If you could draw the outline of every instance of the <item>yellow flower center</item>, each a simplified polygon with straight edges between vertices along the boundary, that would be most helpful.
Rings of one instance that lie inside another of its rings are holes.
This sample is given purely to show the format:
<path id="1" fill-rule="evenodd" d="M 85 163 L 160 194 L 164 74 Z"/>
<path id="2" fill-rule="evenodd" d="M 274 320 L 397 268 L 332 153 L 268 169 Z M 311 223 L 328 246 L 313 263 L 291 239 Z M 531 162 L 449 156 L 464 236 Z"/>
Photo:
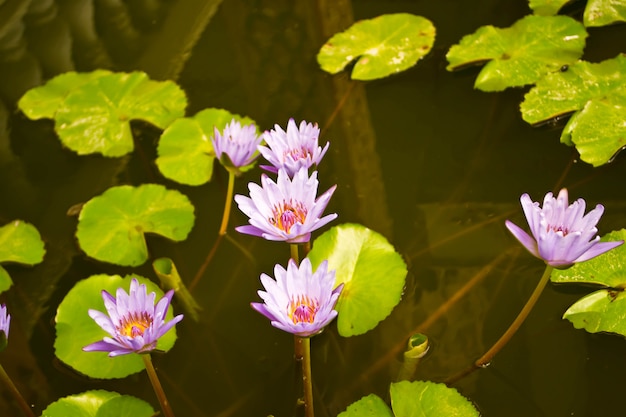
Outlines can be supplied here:
<path id="1" fill-rule="evenodd" d="M 296 202 L 295 204 L 291 202 L 283 202 L 275 206 L 273 210 L 273 215 L 269 220 L 270 223 L 287 233 L 289 233 L 294 224 L 299 223 L 304 224 L 307 214 L 307 210 L 302 203 Z"/>
<path id="2" fill-rule="evenodd" d="M 288 315 L 294 324 L 303 323 L 313 323 L 317 312 L 319 309 L 319 303 L 306 296 L 297 296 L 290 301 L 288 308 Z"/>
<path id="3" fill-rule="evenodd" d="M 146 329 L 150 327 L 153 321 L 153 319 L 147 312 L 143 312 L 139 314 L 130 314 L 122 318 L 121 322 L 117 327 L 118 332 L 122 335 L 133 338 L 143 335 Z"/>
<path id="4" fill-rule="evenodd" d="M 312 157 L 312 155 L 310 151 L 304 147 L 298 149 L 297 148 L 293 149 L 290 149 L 283 154 L 283 160 L 287 160 L 287 157 L 291 157 L 294 161 L 296 161 L 300 159 L 305 159 L 308 157 Z"/>

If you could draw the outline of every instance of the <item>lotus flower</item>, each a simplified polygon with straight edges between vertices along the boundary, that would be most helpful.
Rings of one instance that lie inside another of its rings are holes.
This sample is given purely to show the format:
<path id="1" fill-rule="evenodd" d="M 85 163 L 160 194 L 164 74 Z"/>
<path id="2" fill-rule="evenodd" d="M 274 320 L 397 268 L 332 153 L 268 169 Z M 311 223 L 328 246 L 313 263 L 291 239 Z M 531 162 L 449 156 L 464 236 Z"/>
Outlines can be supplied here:
<path id="1" fill-rule="evenodd" d="M 0 352 L 6 348 L 8 341 L 9 332 L 11 316 L 8 314 L 6 306 L 3 303 L 0 307 Z"/>
<path id="2" fill-rule="evenodd" d="M 532 236 L 516 225 L 507 220 L 506 225 L 511 232 L 530 253 L 543 260 L 549 265 L 556 268 L 566 268 L 576 263 L 586 261 L 622 244 L 624 241 L 599 242 L 600 237 L 596 236 L 597 230 L 596 226 L 605 208 L 599 204 L 584 216 L 586 204 L 583 199 L 578 199 L 568 206 L 568 191 L 564 188 L 559 193 L 556 199 L 551 192 L 546 194 L 542 208 L 538 202 L 533 202 L 528 194 L 522 194 L 520 201 L 531 232 Z"/>
<path id="3" fill-rule="evenodd" d="M 264 303 L 250 303 L 253 308 L 268 318 L 274 327 L 301 337 L 309 337 L 322 331 L 337 315 L 334 308 L 344 284 L 342 284 L 333 289 L 335 282 L 335 270 L 328 271 L 328 262 L 324 261 L 320 264 L 316 271 L 312 273 L 312 266 L 309 259 L 305 258 L 299 267 L 293 259 L 289 260 L 286 271 L 281 265 L 276 265 L 274 270 L 275 280 L 263 273 L 260 278 L 265 291 L 258 291 L 259 296 L 263 299 Z"/>
<path id="4" fill-rule="evenodd" d="M 239 195 L 234 197 L 241 211 L 249 217 L 249 225 L 240 226 L 235 229 L 242 233 L 262 237 L 268 240 L 279 241 L 285 241 L 289 243 L 301 243 L 310 241 L 311 232 L 325 225 L 337 217 L 337 214 L 331 214 L 321 217 L 336 187 L 332 187 L 316 199 L 318 183 L 316 170 L 309 178 L 307 169 L 302 167 L 291 180 L 285 169 L 279 169 L 276 184 L 264 173 L 261 178 L 261 186 L 254 183 L 249 184 L 250 197 Z"/>
<path id="5" fill-rule="evenodd" d="M 157 341 L 175 325 L 182 320 L 183 315 L 178 315 L 168 322 L 165 322 L 165 317 L 171 301 L 174 291 L 170 290 L 155 304 L 156 294 L 152 291 L 148 296 L 145 284 L 139 284 L 136 278 L 132 278 L 130 286 L 130 290 L 128 294 L 121 288 L 117 289 L 116 298 L 103 289 L 102 294 L 107 314 L 97 310 L 89 309 L 89 316 L 104 330 L 111 336 L 84 347 L 83 351 L 100 351 L 109 352 L 110 357 L 133 353 L 146 353 L 156 349 Z"/>
<path id="6" fill-rule="evenodd" d="M 252 124 L 242 126 L 239 121 L 233 120 L 225 126 L 222 133 L 216 128 L 214 128 L 214 135 L 211 140 L 217 158 L 228 170 L 233 169 L 237 172 L 242 167 L 252 164 L 258 157 L 258 153 L 257 148 L 261 142 L 261 137 L 257 135 L 256 126 Z"/>
<path id="7" fill-rule="evenodd" d="M 292 177 L 303 167 L 307 169 L 314 165 L 317 166 L 325 154 L 330 144 L 327 142 L 323 149 L 318 144 L 318 139 L 320 130 L 316 124 L 314 125 L 305 121 L 301 121 L 299 128 L 293 119 L 289 119 L 286 132 L 277 123 L 273 130 L 264 133 L 263 138 L 267 146 L 259 146 L 258 150 L 271 165 L 263 165 L 260 167 L 272 173 L 277 173 L 280 168 L 285 169 L 289 176 Z"/>

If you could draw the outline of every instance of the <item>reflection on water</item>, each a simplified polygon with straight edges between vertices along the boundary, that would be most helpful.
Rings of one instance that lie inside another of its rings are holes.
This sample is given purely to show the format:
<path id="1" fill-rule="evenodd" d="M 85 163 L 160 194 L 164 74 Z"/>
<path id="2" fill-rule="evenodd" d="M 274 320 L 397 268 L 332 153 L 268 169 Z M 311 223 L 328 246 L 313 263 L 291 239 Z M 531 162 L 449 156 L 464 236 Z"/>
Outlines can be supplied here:
<path id="1" fill-rule="evenodd" d="M 60 396 L 97 388 L 118 390 L 157 404 L 144 373 L 118 381 L 93 381 L 75 373 L 54 359 L 54 308 L 73 283 L 93 273 L 135 273 L 154 278 L 148 265 L 134 270 L 101 264 L 85 258 L 76 247 L 73 235 L 77 219 L 65 215 L 69 207 L 85 201 L 114 184 L 159 182 L 175 188 L 153 168 L 157 130 L 137 123 L 138 152 L 126 158 L 79 157 L 60 147 L 50 121 L 31 122 L 15 111 L 15 102 L 26 90 L 63 71 L 102 68 L 121 70 L 143 69 L 155 78 L 176 78 L 189 96 L 189 115 L 211 106 L 250 116 L 266 129 L 292 118 L 318 122 L 331 149 L 319 172 L 321 190 L 339 184 L 328 211 L 338 212 L 340 222 L 359 222 L 384 234 L 404 256 L 410 268 L 403 301 L 383 324 L 362 337 L 340 338 L 332 328 L 312 341 L 317 416 L 334 416 L 363 395 L 375 392 L 385 399 L 389 384 L 396 376 L 407 337 L 417 331 L 426 331 L 433 345 L 417 370 L 416 378 L 440 381 L 466 367 L 508 326 L 541 275 L 542 266 L 517 247 L 503 226 L 504 218 L 521 219 L 518 197 L 526 191 L 536 198 L 561 185 L 570 188 L 571 195 L 607 205 L 600 233 L 623 227 L 624 199 L 613 178 L 624 178 L 624 158 L 618 156 L 612 165 L 597 169 L 573 160 L 572 150 L 558 143 L 559 129 L 533 129 L 522 121 L 518 111 L 523 89 L 490 95 L 471 89 L 476 72 L 446 73 L 445 53 L 452 44 L 484 23 L 506 27 L 529 11 L 524 1 L 439 2 L 385 1 L 293 2 L 289 0 L 229 0 L 208 2 L 188 0 L 6 0 L 0 4 L 0 177 L 3 222 L 19 217 L 38 226 L 49 250 L 44 263 L 33 268 L 8 266 L 16 286 L 2 296 L 15 315 L 10 344 L 0 359 L 38 412 Z M 178 416 L 292 415 L 295 393 L 292 338 L 273 328 L 249 307 L 260 287 L 257 277 L 288 257 L 286 246 L 231 233 L 232 237 L 258 257 L 254 265 L 225 240 L 196 291 L 203 310 L 199 324 L 186 319 L 179 327 L 179 340 L 171 353 L 154 359 Z M 613 404 L 604 399 L 618 397 L 626 364 L 626 346 L 621 338 L 586 334 L 561 319 L 562 312 L 581 293 L 561 288 L 548 288 L 523 328 L 487 369 L 476 372 L 455 385 L 488 416 L 612 415 Z M 318 70 L 314 55 L 328 36 L 358 19 L 399 11 L 424 15 L 438 27 L 434 51 L 415 68 L 388 79 L 365 83 L 350 81 L 346 74 L 331 76 Z M 188 240 L 175 245 L 153 237 L 148 241 L 152 257 L 173 257 L 183 279 L 191 280 L 217 235 L 227 177 L 218 169 L 213 183 L 198 187 L 178 187 L 196 205 L 197 222 Z M 620 44 L 592 42 L 594 56 L 614 56 Z M 255 169 L 237 182 L 237 193 L 246 193 L 246 183 L 259 177 Z M 0 401 L 0 415 L 14 415 L 16 411 L 8 400 Z M 246 223 L 242 215 L 233 212 L 232 226 Z"/>

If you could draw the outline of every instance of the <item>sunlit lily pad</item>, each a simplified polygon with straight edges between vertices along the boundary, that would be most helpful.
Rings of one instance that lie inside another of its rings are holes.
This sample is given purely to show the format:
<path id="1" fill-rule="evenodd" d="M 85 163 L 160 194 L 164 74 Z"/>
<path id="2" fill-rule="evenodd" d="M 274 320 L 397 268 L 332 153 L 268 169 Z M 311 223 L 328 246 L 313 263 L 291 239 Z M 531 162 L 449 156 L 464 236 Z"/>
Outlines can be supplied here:
<path id="1" fill-rule="evenodd" d="M 532 124 L 539 124 L 564 115 L 573 114 L 561 135 L 561 142 L 570 145 L 575 145 L 583 161 L 598 166 L 607 163 L 622 147 L 626 146 L 626 71 L 626 56 L 621 56 L 598 63 L 592 63 L 581 61 L 569 66 L 566 71 L 559 71 L 549 74 L 527 93 L 521 107 L 523 119 Z"/>
<path id="2" fill-rule="evenodd" d="M 137 278 L 140 284 L 146 284 L 148 293 L 155 292 L 157 301 L 163 296 L 163 291 L 155 284 L 146 278 L 135 275 L 122 278 L 117 275 L 94 275 L 77 283 L 67 294 L 57 309 L 56 320 L 56 337 L 54 345 L 56 356 L 63 362 L 77 371 L 90 377 L 103 379 L 120 378 L 139 372 L 145 369 L 143 360 L 139 354 L 128 354 L 110 358 L 106 352 L 84 352 L 82 348 L 103 338 L 108 335 L 88 314 L 88 309 L 94 309 L 106 312 L 102 296 L 102 290 L 106 290 L 114 296 L 118 288 L 122 288 L 128 293 L 132 277 Z M 173 346 L 176 339 L 176 328 L 172 329 L 158 340 L 157 349 L 163 351 L 168 351 Z M 169 322 L 173 317 L 173 309 L 169 308 L 166 318 Z"/>
<path id="3" fill-rule="evenodd" d="M 15 220 L 10 223 L 0 227 L 0 262 L 12 262 L 29 265 L 33 265 L 41 262 L 45 253 L 44 244 L 37 229 L 32 225 L 20 220 Z M 8 273 L 4 268 L 0 266 L 0 293 L 5 291 L 12 285 L 12 281 Z"/>
<path id="4" fill-rule="evenodd" d="M 573 0 L 529 0 L 529 7 L 533 10 L 534 14 L 538 15 L 547 16 L 551 16 L 557 14 L 562 7 Z"/>
<path id="5" fill-rule="evenodd" d="M 540 16 L 530 15 L 519 20 L 508 28 L 498 28 L 491 26 L 483 26 L 474 33 L 463 37 L 459 44 L 452 46 L 448 52 L 447 57 L 449 63 L 447 70 L 455 70 L 470 65 L 488 62 L 480 72 L 475 82 L 475 88 L 485 91 L 501 91 L 509 87 L 517 87 L 534 83 L 547 73 L 557 71 L 564 65 L 572 64 L 582 56 L 587 34 L 582 24 L 567 16 Z"/>
<path id="6" fill-rule="evenodd" d="M 336 270 L 336 284 L 345 283 L 336 307 L 338 314 L 337 324 L 339 333 L 343 336 L 350 336 L 362 334 L 372 329 L 390 314 L 392 310 L 400 301 L 407 272 L 406 264 L 390 243 L 381 235 L 361 225 L 355 224 L 343 224 L 332 228 L 317 238 L 309 255 L 314 269 L 326 258 L 329 263 L 329 270 Z"/>
<path id="7" fill-rule="evenodd" d="M 583 19 L 585 26 L 591 27 L 604 26 L 618 22 L 622 22 L 626 21 L 626 4 L 624 1 L 608 0 L 588 0 L 587 5 L 584 12 Z"/>
<path id="8" fill-rule="evenodd" d="M 436 29 L 432 22 L 423 17 L 404 13 L 381 15 L 372 19 L 358 21 L 345 31 L 336 34 L 323 45 L 317 56 L 317 60 L 322 70 L 334 74 L 340 72 L 353 60 L 357 60 L 352 72 L 352 78 L 359 80 L 370 80 L 384 77 L 407 69 L 415 65 L 419 59 L 429 53 L 434 43 Z"/>
<path id="9" fill-rule="evenodd" d="M 585 285 L 599 285 L 605 287 L 586 296 L 575 302 L 565 313 L 563 317 L 569 320 L 577 328 L 582 328 L 590 332 L 611 332 L 626 336 L 626 322 L 624 318 L 626 314 L 626 266 L 626 245 L 621 245 L 591 260 L 573 265 L 571 268 L 563 270 L 554 270 L 551 276 L 551 281 L 557 283 L 577 283 Z M 626 230 L 622 229 L 608 234 L 602 238 L 602 241 L 613 241 L 626 239 Z"/>
<path id="10" fill-rule="evenodd" d="M 125 266 L 135 266 L 143 264 L 148 258 L 148 253 L 144 233 L 154 233 L 175 241 L 182 241 L 186 238 L 194 223 L 194 207 L 186 196 L 175 190 L 169 190 L 159 184 L 145 184 L 137 187 L 125 185 L 110 188 L 101 195 L 93 198 L 84 204 L 80 213 L 76 235 L 81 249 L 89 256 L 98 260 Z"/>
<path id="11" fill-rule="evenodd" d="M 476 417 L 480 415 L 472 403 L 460 394 L 456 389 L 448 387 L 444 384 L 427 381 L 401 381 L 390 385 L 390 394 L 393 413 L 381 398 L 373 394 L 362 398 L 348 407 L 344 412 L 340 413 L 337 417 L 439 417 L 444 416 L 467 417 Z"/>
<path id="12" fill-rule="evenodd" d="M 155 415 L 155 411 L 150 404 L 138 398 L 126 395 L 121 395 L 115 392 L 100 390 L 94 390 L 68 396 L 60 399 L 49 405 L 42 413 L 42 417 L 150 417 Z"/>
<path id="13" fill-rule="evenodd" d="M 186 185 L 201 185 L 209 181 L 212 176 L 215 155 L 211 141 L 216 126 L 221 131 L 233 118 L 243 124 L 256 124 L 252 119 L 234 114 L 222 109 L 210 108 L 201 111 L 191 118 L 181 118 L 172 123 L 163 133 L 159 141 L 156 163 L 161 173 L 167 178 Z"/>
<path id="14" fill-rule="evenodd" d="M 53 118 L 57 110 L 69 92 L 97 78 L 112 74 L 107 70 L 94 70 L 96 71 L 85 73 L 69 72 L 61 74 L 48 81 L 45 85 L 33 88 L 27 91 L 18 102 L 19 109 L 28 117 L 34 120 L 44 118 Z"/>
<path id="15" fill-rule="evenodd" d="M 55 129 L 63 144 L 79 154 L 101 153 L 105 156 L 114 157 L 125 155 L 135 149 L 130 126 L 130 120 L 143 120 L 163 129 L 185 114 L 186 96 L 179 86 L 171 81 L 152 81 L 143 71 L 131 73 L 113 73 L 96 77 L 71 90 L 60 104 L 55 114 Z"/>

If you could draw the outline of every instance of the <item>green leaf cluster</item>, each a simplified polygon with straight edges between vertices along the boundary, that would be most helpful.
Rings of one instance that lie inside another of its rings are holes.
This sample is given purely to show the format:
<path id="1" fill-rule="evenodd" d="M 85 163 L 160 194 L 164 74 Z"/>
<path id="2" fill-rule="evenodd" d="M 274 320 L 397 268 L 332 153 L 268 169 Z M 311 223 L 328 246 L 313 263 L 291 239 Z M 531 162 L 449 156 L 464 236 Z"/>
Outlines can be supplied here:
<path id="1" fill-rule="evenodd" d="M 13 262 L 28 265 L 34 265 L 40 263 L 43 259 L 45 252 L 44 244 L 38 231 L 33 225 L 20 220 L 15 220 L 10 223 L 0 227 L 0 262 Z M 8 272 L 0 265 L 0 293 L 9 289 L 12 284 L 11 278 Z"/>
<path id="2" fill-rule="evenodd" d="M 72 395 L 62 398 L 48 406 L 43 412 L 41 417 L 149 417 L 154 416 L 155 411 L 148 403 L 138 398 L 126 395 L 121 395 L 115 392 L 100 390 L 93 390 L 78 394 Z"/>
<path id="3" fill-rule="evenodd" d="M 586 27 L 598 27 L 626 21 L 626 5 L 623 1 L 605 0 L 588 0 L 583 15 L 583 22 Z M 573 0 L 529 0 L 529 7 L 538 15 L 553 15 L 558 13 L 564 5 L 571 2 Z"/>
<path id="4" fill-rule="evenodd" d="M 381 398 L 373 394 L 364 397 L 352 404 L 337 417 L 403 417 L 407 416 L 416 417 L 438 417 L 442 416 L 457 417 L 476 417 L 480 415 L 473 405 L 455 389 L 448 387 L 444 384 L 427 381 L 401 381 L 390 385 L 391 410 Z"/>

